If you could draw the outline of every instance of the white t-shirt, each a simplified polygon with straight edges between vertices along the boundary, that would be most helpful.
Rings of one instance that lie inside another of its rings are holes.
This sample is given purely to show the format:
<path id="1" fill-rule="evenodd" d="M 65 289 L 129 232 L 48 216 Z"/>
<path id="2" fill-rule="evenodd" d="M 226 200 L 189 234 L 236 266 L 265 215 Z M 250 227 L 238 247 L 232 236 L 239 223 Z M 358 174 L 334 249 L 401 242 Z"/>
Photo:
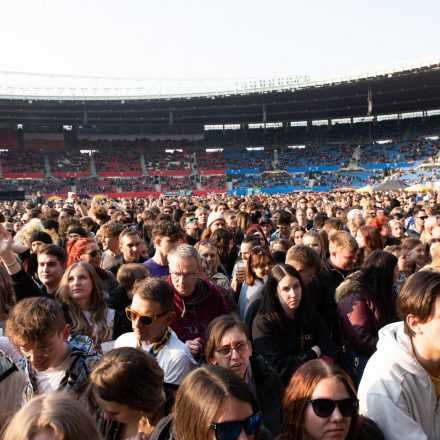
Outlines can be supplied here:
<path id="1" fill-rule="evenodd" d="M 188 348 L 182 341 L 180 341 L 174 331 L 171 332 L 170 336 L 165 346 L 157 353 L 156 360 L 164 372 L 164 381 L 167 383 L 175 384 L 179 385 L 186 375 L 194 369 L 197 365 Z M 124 347 L 137 347 L 137 340 L 133 332 L 122 334 L 115 342 L 115 348 Z M 148 352 L 151 348 L 151 345 L 142 342 L 142 349 Z"/>
<path id="2" fill-rule="evenodd" d="M 52 368 L 42 371 L 35 370 L 36 381 L 39 394 L 47 394 L 56 391 L 59 387 L 60 384 L 66 373 L 70 368 L 73 359 L 68 355 L 65 360 L 61 364 L 56 367 Z"/>
<path id="3" fill-rule="evenodd" d="M 95 350 L 96 350 L 101 353 L 101 341 L 98 341 L 97 334 L 97 328 L 96 324 L 92 322 L 91 312 L 89 311 L 82 311 L 83 314 L 87 320 L 92 330 L 92 340 L 95 346 Z M 107 323 L 110 328 L 113 328 L 114 324 L 115 316 L 115 310 L 113 309 L 108 308 L 107 311 L 105 318 L 106 318 Z"/>

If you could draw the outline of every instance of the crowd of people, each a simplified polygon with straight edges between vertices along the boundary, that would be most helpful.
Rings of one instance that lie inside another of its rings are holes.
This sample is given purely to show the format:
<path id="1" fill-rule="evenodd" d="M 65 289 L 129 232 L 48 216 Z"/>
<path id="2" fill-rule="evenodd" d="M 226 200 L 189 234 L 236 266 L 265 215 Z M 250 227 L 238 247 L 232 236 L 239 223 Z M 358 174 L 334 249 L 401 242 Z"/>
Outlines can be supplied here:
<path id="1" fill-rule="evenodd" d="M 154 440 L 255 439 L 302 440 L 440 439 L 440 417 L 436 408 L 440 392 L 440 347 L 438 343 L 440 312 L 440 199 L 436 193 L 306 193 L 247 196 L 212 195 L 208 198 L 187 196 L 110 199 L 82 199 L 74 194 L 71 200 L 47 201 L 41 192 L 32 201 L 0 203 L 0 423 L 2 440 Z"/>

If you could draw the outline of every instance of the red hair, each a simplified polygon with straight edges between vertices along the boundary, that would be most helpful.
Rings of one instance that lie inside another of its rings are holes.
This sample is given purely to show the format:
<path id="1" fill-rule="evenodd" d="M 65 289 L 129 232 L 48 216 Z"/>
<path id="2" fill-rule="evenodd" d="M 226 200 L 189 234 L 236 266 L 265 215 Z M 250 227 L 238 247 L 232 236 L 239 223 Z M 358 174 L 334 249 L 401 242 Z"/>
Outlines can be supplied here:
<path id="1" fill-rule="evenodd" d="M 78 261 L 78 257 L 85 253 L 86 248 L 89 243 L 97 243 L 93 238 L 81 238 L 76 240 L 69 240 L 66 245 L 66 250 L 68 254 L 67 267 Z"/>
<path id="2" fill-rule="evenodd" d="M 375 227 L 379 229 L 379 230 L 385 225 L 388 223 L 388 219 L 386 216 L 380 215 L 381 216 L 377 216 L 370 218 L 367 222 L 367 226 Z"/>
<path id="3" fill-rule="evenodd" d="M 344 370 L 335 364 L 327 362 L 321 359 L 315 359 L 304 364 L 294 373 L 286 390 L 283 401 L 283 419 L 282 432 L 279 438 L 282 440 L 302 440 L 306 437 L 304 429 L 306 411 L 313 393 L 313 392 L 321 380 L 329 378 L 340 381 L 345 387 L 350 397 L 356 398 L 356 392 L 352 380 Z M 359 414 L 355 413 L 352 417 L 348 434 L 347 439 L 356 438 Z"/>

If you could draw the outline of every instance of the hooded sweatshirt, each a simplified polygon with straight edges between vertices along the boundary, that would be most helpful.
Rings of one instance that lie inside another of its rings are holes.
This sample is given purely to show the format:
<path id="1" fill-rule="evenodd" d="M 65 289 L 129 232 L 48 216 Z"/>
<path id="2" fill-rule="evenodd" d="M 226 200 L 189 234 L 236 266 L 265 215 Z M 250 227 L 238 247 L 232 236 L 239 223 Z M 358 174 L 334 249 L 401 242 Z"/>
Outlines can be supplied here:
<path id="1" fill-rule="evenodd" d="M 440 407 L 437 400 L 435 387 L 429 375 L 414 356 L 410 338 L 404 332 L 403 322 L 397 322 L 380 329 L 377 350 L 370 359 L 365 369 L 359 388 L 360 412 L 376 422 L 387 440 L 433 440 L 440 439 Z"/>
<path id="2" fill-rule="evenodd" d="M 218 288 L 211 283 L 203 279 L 199 278 L 197 281 L 195 290 L 191 296 L 186 297 L 181 296 L 174 288 L 174 308 L 177 316 L 171 326 L 174 331 L 182 342 L 189 340 L 193 340 L 199 337 L 204 340 L 207 328 L 211 321 L 217 317 L 229 313 L 224 297 Z M 170 276 L 167 281 L 172 285 Z"/>

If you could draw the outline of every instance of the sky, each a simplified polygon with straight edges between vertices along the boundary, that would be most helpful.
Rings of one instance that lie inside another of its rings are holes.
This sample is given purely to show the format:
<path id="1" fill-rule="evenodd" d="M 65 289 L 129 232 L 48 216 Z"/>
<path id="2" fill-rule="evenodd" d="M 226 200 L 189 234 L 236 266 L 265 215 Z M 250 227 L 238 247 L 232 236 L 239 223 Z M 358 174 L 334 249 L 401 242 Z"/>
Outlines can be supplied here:
<path id="1" fill-rule="evenodd" d="M 440 59 L 440 2 L 423 0 L 333 0 L 273 1 L 250 0 L 68 0 L 15 0 L 2 2 L 0 34 L 0 71 L 7 71 L 94 76 L 190 79 L 209 78 L 249 78 L 344 74 Z"/>

